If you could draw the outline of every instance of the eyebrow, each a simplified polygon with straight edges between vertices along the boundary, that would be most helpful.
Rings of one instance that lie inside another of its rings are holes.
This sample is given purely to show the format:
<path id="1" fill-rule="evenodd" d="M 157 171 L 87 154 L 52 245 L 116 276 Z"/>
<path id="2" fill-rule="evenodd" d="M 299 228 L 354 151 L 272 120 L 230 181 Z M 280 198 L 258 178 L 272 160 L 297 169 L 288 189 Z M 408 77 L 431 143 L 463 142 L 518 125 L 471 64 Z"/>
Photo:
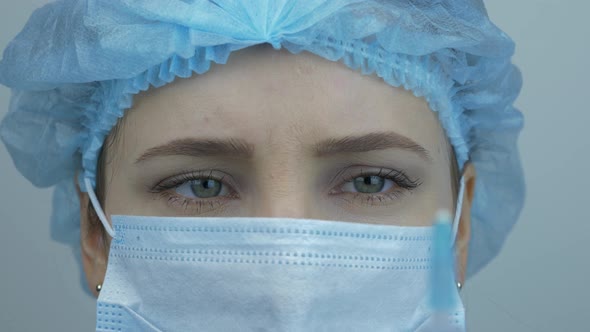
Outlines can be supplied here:
<path id="1" fill-rule="evenodd" d="M 370 133 L 365 135 L 355 136 L 347 136 L 336 139 L 327 139 L 316 144 L 313 149 L 315 156 L 320 157 L 341 153 L 350 153 L 367 152 L 376 150 L 391 149 L 398 149 L 407 150 L 415 153 L 428 161 L 432 161 L 429 152 L 423 147 L 411 139 L 407 137 L 394 132 L 383 132 L 379 133 Z"/>
<path id="2" fill-rule="evenodd" d="M 159 156 L 181 155 L 197 157 L 206 157 L 226 155 L 247 159 L 252 158 L 254 151 L 254 146 L 240 139 L 233 138 L 225 139 L 206 139 L 185 138 L 173 140 L 166 144 L 149 149 L 138 158 L 134 163 L 139 163 L 148 159 Z"/>
<path id="3" fill-rule="evenodd" d="M 346 153 L 356 153 L 387 149 L 401 149 L 410 151 L 415 153 L 427 161 L 431 160 L 428 150 L 409 138 L 393 132 L 384 132 L 353 136 L 347 136 L 340 138 L 332 138 L 324 140 L 312 145 L 312 152 L 315 157 L 325 157 L 331 155 Z M 218 139 L 217 138 L 209 139 L 184 138 L 173 140 L 163 145 L 155 147 L 149 149 L 138 158 L 134 163 L 139 163 L 152 158 L 160 156 L 182 155 L 196 157 L 230 156 L 244 159 L 248 159 L 252 158 L 255 150 L 254 145 L 238 138 Z"/>

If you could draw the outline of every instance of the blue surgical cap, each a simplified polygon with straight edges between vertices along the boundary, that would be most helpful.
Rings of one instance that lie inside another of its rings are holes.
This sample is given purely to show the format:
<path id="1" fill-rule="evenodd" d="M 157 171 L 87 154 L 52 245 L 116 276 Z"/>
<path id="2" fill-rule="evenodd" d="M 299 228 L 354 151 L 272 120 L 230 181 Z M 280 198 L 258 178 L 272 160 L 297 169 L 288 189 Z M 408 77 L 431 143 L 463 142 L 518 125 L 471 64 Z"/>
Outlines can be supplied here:
<path id="1" fill-rule="evenodd" d="M 71 245 L 79 259 L 79 203 L 74 184 L 75 174 L 89 178 L 94 186 L 98 157 L 105 138 L 116 123 L 133 104 L 133 96 L 151 87 L 161 87 L 177 78 L 208 72 L 211 63 L 225 64 L 231 52 L 258 44 L 269 43 L 276 49 L 284 48 L 295 54 L 305 50 L 332 61 L 338 61 L 364 74 L 375 74 L 393 87 L 402 87 L 425 99 L 437 115 L 454 149 L 460 171 L 468 160 L 474 164 L 477 175 L 471 214 L 471 235 L 467 271 L 468 277 L 477 272 L 497 254 L 520 213 L 524 198 L 524 179 L 517 147 L 517 138 L 523 126 L 523 116 L 513 105 L 522 85 L 520 71 L 510 62 L 514 51 L 514 42 L 490 21 L 482 0 L 170 0 L 62 0 L 48 4 L 34 12 L 24 28 L 6 48 L 0 66 L 0 83 L 13 89 L 9 111 L 0 125 L 0 135 L 19 171 L 35 185 L 41 187 L 55 186 L 51 224 L 52 238 Z"/>

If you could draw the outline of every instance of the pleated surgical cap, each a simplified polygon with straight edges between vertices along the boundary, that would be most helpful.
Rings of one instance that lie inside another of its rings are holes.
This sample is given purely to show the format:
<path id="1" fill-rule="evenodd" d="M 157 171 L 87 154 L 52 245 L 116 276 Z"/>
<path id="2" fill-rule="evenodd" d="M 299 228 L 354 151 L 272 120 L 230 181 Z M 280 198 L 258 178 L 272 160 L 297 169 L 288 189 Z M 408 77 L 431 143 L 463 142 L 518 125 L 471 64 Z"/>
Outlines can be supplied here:
<path id="1" fill-rule="evenodd" d="M 522 85 L 520 71 L 510 62 L 514 51 L 514 42 L 490 21 L 481 0 L 126 0 L 63 0 L 48 4 L 34 12 L 24 28 L 5 49 L 0 66 L 0 83 L 13 89 L 9 112 L 0 125 L 0 135 L 19 171 L 37 187 L 55 186 L 51 227 L 53 239 L 72 245 L 79 261 L 80 225 L 79 203 L 74 184 L 75 173 L 90 179 L 94 186 L 98 157 L 105 138 L 116 123 L 133 104 L 133 95 L 152 87 L 160 87 L 178 78 L 207 72 L 212 63 L 225 64 L 231 52 L 257 44 L 268 43 L 293 53 L 307 51 L 332 61 L 338 61 L 364 74 L 376 74 L 391 86 L 404 88 L 425 99 L 437 115 L 455 151 L 460 171 L 469 160 L 476 168 L 476 187 L 471 216 L 472 220 L 467 275 L 472 276 L 497 254 L 522 210 L 525 187 L 516 141 L 524 123 L 522 115 L 513 105 Z"/>

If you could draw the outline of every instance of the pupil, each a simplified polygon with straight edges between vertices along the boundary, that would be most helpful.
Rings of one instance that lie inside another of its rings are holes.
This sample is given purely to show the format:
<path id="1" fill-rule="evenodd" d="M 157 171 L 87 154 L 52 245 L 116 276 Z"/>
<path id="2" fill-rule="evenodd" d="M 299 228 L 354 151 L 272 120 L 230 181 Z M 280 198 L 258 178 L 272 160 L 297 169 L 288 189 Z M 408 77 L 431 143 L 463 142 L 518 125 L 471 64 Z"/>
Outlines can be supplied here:
<path id="1" fill-rule="evenodd" d="M 373 175 L 374 176 L 359 177 L 355 178 L 354 182 L 354 186 L 357 191 L 364 193 L 372 193 L 379 192 L 383 189 L 384 185 L 384 179 L 381 177 Z"/>

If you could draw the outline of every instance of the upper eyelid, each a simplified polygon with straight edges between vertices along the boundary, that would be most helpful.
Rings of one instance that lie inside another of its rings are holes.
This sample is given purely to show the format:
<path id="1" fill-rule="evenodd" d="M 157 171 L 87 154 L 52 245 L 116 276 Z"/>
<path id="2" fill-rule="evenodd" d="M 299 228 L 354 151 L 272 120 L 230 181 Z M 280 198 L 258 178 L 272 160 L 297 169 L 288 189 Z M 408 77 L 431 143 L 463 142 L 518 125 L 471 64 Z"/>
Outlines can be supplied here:
<path id="1" fill-rule="evenodd" d="M 351 181 L 356 177 L 376 175 L 385 178 L 394 178 L 398 176 L 403 177 L 403 181 L 408 182 L 413 185 L 417 186 L 421 184 L 421 180 L 418 178 L 415 180 L 411 179 L 409 175 L 402 170 L 396 169 L 389 169 L 385 167 L 374 167 L 370 166 L 362 165 L 355 165 L 344 168 L 336 174 L 329 183 L 331 186 L 336 179 L 343 179 L 347 181 Z M 389 170 L 384 173 L 382 175 L 382 170 Z M 337 176 L 343 173 L 345 174 L 339 177 Z M 374 170 L 377 168 L 380 170 Z M 349 173 L 353 173 L 350 176 Z"/>
<path id="2" fill-rule="evenodd" d="M 223 182 L 227 182 L 223 179 L 227 178 L 232 179 L 228 182 L 233 185 L 235 182 L 235 178 L 230 174 L 223 172 L 223 176 L 210 175 L 214 174 L 213 170 L 199 171 L 189 170 L 181 173 L 175 176 L 170 177 L 158 182 L 152 186 L 149 186 L 153 189 L 160 187 L 167 187 L 174 188 L 179 186 L 189 181 L 190 180 L 206 178 L 211 178 Z"/>
<path id="3" fill-rule="evenodd" d="M 358 177 L 371 176 L 379 176 L 385 178 L 392 178 L 398 175 L 403 176 L 401 177 L 407 178 L 403 172 L 396 170 L 393 169 L 388 172 L 384 174 L 381 174 L 383 168 L 380 168 L 379 171 L 365 171 L 362 169 L 357 173 L 353 173 L 353 175 L 345 177 L 345 181 L 346 180 L 350 181 Z M 390 175 L 393 172 L 394 176 Z"/>

